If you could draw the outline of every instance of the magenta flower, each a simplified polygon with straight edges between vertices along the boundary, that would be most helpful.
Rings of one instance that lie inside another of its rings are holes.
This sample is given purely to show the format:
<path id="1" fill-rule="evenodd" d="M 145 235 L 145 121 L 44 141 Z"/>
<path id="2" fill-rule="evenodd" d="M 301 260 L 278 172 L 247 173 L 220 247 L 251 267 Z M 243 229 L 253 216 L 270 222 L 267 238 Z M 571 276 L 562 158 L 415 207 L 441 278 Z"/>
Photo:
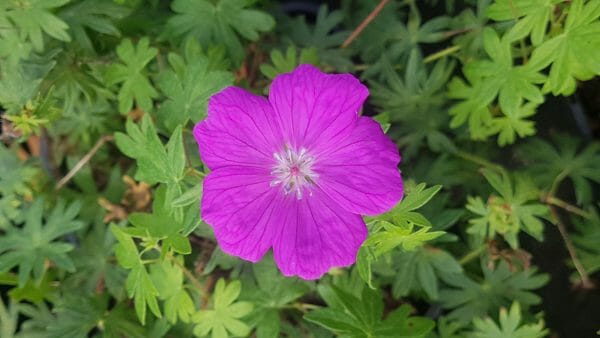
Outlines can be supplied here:
<path id="1" fill-rule="evenodd" d="M 195 126 L 194 133 L 203 161 L 212 172 L 205 178 L 201 207 L 202 219 L 212 226 L 217 240 L 223 251 L 255 263 L 272 247 L 276 263 L 285 276 L 297 275 L 305 279 L 317 279 L 333 267 L 343 267 L 354 263 L 359 248 L 367 236 L 367 228 L 360 214 L 375 215 L 391 209 L 403 196 L 403 184 L 397 167 L 400 157 L 395 144 L 385 136 L 377 122 L 367 117 L 359 117 L 358 113 L 369 90 L 350 74 L 328 75 L 309 65 L 301 65 L 291 73 L 279 75 L 272 83 L 268 99 L 235 87 L 228 87 L 210 99 L 207 118 Z"/>

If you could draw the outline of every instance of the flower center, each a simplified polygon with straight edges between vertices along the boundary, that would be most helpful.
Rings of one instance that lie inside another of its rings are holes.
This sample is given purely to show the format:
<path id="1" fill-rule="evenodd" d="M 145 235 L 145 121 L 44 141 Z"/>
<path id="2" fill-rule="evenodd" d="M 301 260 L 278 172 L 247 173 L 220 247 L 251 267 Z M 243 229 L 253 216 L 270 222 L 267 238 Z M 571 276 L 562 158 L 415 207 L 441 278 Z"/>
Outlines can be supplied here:
<path id="1" fill-rule="evenodd" d="M 285 194 L 295 193 L 298 200 L 302 198 L 308 189 L 308 195 L 312 196 L 311 186 L 315 185 L 315 179 L 319 176 L 311 169 L 316 159 L 308 153 L 305 148 L 301 148 L 297 151 L 285 145 L 283 152 L 273 154 L 276 162 L 271 173 L 274 177 L 270 184 L 272 187 L 280 185 L 283 189 Z"/>

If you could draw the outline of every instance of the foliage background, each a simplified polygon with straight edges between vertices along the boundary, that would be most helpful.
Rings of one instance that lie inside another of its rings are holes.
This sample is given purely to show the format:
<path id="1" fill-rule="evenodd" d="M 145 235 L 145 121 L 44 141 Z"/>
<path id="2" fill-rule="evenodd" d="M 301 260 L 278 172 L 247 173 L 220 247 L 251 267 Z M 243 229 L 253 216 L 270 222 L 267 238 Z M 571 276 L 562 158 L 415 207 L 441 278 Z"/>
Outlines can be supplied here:
<path id="1" fill-rule="evenodd" d="M 600 268 L 600 222 L 597 197 L 600 178 L 600 145 L 597 141 L 600 104 L 600 0 L 464 0 L 391 1 L 357 0 L 325 3 L 230 0 L 0 0 L 0 106 L 2 115 L 0 158 L 0 337 L 185 337 L 189 336 L 324 337 L 591 337 L 600 329 L 598 279 Z M 391 212 L 367 220 L 370 233 L 353 268 L 334 270 L 315 283 L 280 276 L 269 256 L 255 266 L 224 254 L 217 247 L 209 226 L 201 221 L 197 207 L 206 170 L 197 155 L 190 127 L 205 116 L 209 96 L 232 83 L 265 94 L 270 80 L 302 63 L 312 63 L 329 72 L 352 72 L 368 85 L 372 93 L 362 114 L 374 116 L 401 149 L 407 196 Z M 351 35 L 370 14 L 378 14 L 359 35 Z"/>

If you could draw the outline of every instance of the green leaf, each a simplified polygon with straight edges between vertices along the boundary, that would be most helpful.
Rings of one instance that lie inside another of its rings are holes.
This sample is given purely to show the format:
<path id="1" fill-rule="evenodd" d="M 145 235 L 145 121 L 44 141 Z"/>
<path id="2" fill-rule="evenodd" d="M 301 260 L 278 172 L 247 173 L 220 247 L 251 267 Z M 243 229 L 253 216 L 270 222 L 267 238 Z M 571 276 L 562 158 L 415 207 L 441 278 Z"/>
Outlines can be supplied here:
<path id="1" fill-rule="evenodd" d="M 16 30 L 9 30 L 3 34 L 0 34 L 0 59 L 5 59 L 8 66 L 15 67 L 19 65 L 19 61 L 27 59 L 31 54 L 33 48 L 31 44 L 25 41 L 21 38 Z"/>
<path id="2" fill-rule="evenodd" d="M 499 326 L 490 318 L 473 318 L 473 324 L 475 331 L 470 334 L 469 337 L 478 338 L 540 338 L 548 336 L 549 331 L 544 328 L 544 322 L 540 319 L 537 323 L 521 325 L 521 309 L 518 302 L 513 302 L 508 313 L 505 307 L 500 308 L 499 321 Z"/>
<path id="3" fill-rule="evenodd" d="M 284 73 L 288 73 L 294 70 L 299 64 L 310 64 L 317 65 L 319 60 L 315 48 L 304 49 L 300 49 L 299 56 L 297 59 L 298 52 L 294 46 L 288 46 L 285 56 L 280 50 L 275 50 L 271 51 L 270 56 L 272 64 L 264 64 L 260 65 L 260 71 L 268 78 L 272 80 L 278 75 Z"/>
<path id="4" fill-rule="evenodd" d="M 123 299 L 125 296 L 125 288 L 124 286 L 127 275 L 127 271 L 118 265 L 115 261 L 115 253 L 113 249 L 117 240 L 110 229 L 103 224 L 97 224 L 80 242 L 80 246 L 74 250 L 72 255 L 74 264 L 77 270 L 74 274 L 70 275 L 62 284 L 67 288 L 71 287 L 90 293 L 95 292 L 99 285 L 104 284 L 109 294 L 118 299 Z M 128 259 L 134 259 L 133 263 L 128 263 L 130 266 L 135 264 L 135 259 L 137 256 L 137 250 L 131 241 L 124 246 L 130 245 L 123 251 L 118 254 L 119 260 L 124 262 Z M 121 240 L 127 242 L 126 238 L 121 237 Z"/>
<path id="5" fill-rule="evenodd" d="M 517 153 L 526 165 L 525 169 L 540 186 L 547 191 L 556 190 L 561 182 L 567 177 L 571 179 L 576 199 L 578 204 L 587 204 L 592 202 L 592 183 L 600 183 L 600 143 L 594 142 L 582 147 L 580 140 L 569 135 L 558 135 L 549 142 L 536 138 L 532 139 L 520 147 Z"/>
<path id="6" fill-rule="evenodd" d="M 246 336 L 250 331 L 250 327 L 242 321 L 240 319 L 246 316 L 253 310 L 253 303 L 243 301 L 235 302 L 239 295 L 241 290 L 241 285 L 240 281 L 232 281 L 227 285 L 223 279 L 219 279 L 215 287 L 213 295 L 213 310 L 202 310 L 196 313 L 193 317 L 193 321 L 197 323 L 194 329 L 194 335 L 201 337 L 205 336 L 212 332 L 212 337 L 228 337 L 229 334 L 233 336 Z"/>
<path id="7" fill-rule="evenodd" d="M 155 191 L 155 198 L 153 204 L 153 213 L 133 213 L 129 215 L 128 220 L 135 227 L 124 229 L 134 237 L 139 237 L 151 243 L 156 243 L 162 240 L 162 257 L 171 249 L 176 252 L 182 254 L 187 254 L 191 253 L 191 246 L 187 237 L 182 234 L 185 224 L 181 221 L 177 221 L 175 212 L 170 209 L 170 204 L 166 200 L 167 189 L 162 186 Z"/>
<path id="8" fill-rule="evenodd" d="M 57 316 L 56 320 L 51 323 L 48 327 L 48 333 L 50 337 L 73 338 L 83 338 L 88 337 L 88 333 L 94 329 L 103 318 L 108 306 L 108 298 L 102 295 L 90 297 L 80 294 L 72 294 L 60 299 L 53 310 Z"/>
<path id="9" fill-rule="evenodd" d="M 513 301 L 517 301 L 524 305 L 537 305 L 542 299 L 531 291 L 541 287 L 547 283 L 549 279 L 547 274 L 538 274 L 537 269 L 532 268 L 522 271 L 511 271 L 506 261 L 501 261 L 496 268 L 482 266 L 483 278 L 482 282 L 477 282 L 462 274 L 440 274 L 444 282 L 451 287 L 440 291 L 440 300 L 443 307 L 452 311 L 448 314 L 448 319 L 455 319 L 465 322 L 469 322 L 475 317 L 485 316 L 497 311 L 500 306 L 507 306 Z"/>
<path id="10" fill-rule="evenodd" d="M 124 39 L 119 45 L 116 50 L 118 56 L 122 63 L 117 63 L 113 64 L 106 69 L 105 78 L 109 85 L 121 84 L 118 95 L 119 107 L 119 112 L 124 114 L 130 111 L 134 106 L 134 100 L 139 108 L 146 112 L 152 110 L 153 106 L 152 99 L 157 98 L 158 94 L 150 82 L 145 72 L 145 67 L 158 53 L 157 49 L 149 46 L 149 38 L 143 37 L 135 47 L 130 39 Z"/>
<path id="11" fill-rule="evenodd" d="M 190 322 L 191 316 L 195 311 L 195 306 L 188 292 L 184 287 L 183 282 L 183 272 L 181 268 L 172 262 L 167 260 L 150 266 L 150 276 L 159 294 L 160 299 L 164 300 L 164 310 L 165 316 L 170 323 L 175 324 L 180 320 L 185 323 Z M 179 260 L 182 265 L 182 259 L 174 258 Z"/>
<path id="12" fill-rule="evenodd" d="M 32 272 L 35 279 L 41 279 L 46 268 L 45 259 L 52 261 L 58 268 L 73 272 L 75 268 L 67 253 L 73 250 L 73 245 L 57 239 L 82 228 L 84 223 L 76 219 L 81 207 L 81 203 L 73 203 L 68 206 L 61 199 L 48 216 L 43 216 L 44 202 L 38 198 L 29 209 L 26 215 L 25 225 L 21 228 L 15 227 L 9 228 L 4 236 L 0 238 L 0 272 L 7 271 L 18 265 L 18 286 L 24 286 Z"/>
<path id="13" fill-rule="evenodd" d="M 540 69 L 551 65 L 549 76 L 543 87 L 544 92 L 551 92 L 555 95 L 572 95 L 576 88 L 576 80 L 588 80 L 600 73 L 600 49 L 600 4 L 596 1 L 573 0 L 568 10 L 568 16 L 562 33 L 546 41 L 534 50 L 529 63 Z"/>
<path id="14" fill-rule="evenodd" d="M 404 251 L 411 251 L 421 246 L 426 242 L 436 238 L 446 233 L 442 231 L 429 231 L 430 227 L 425 226 L 413 232 L 413 225 L 406 228 L 394 225 L 388 222 L 382 221 L 380 223 L 382 231 L 370 235 L 363 245 L 369 247 L 373 248 L 375 256 L 379 256 L 392 250 L 397 247 L 401 246 Z"/>
<path id="15" fill-rule="evenodd" d="M 248 40 L 255 41 L 259 38 L 261 32 L 270 31 L 276 23 L 271 16 L 261 11 L 246 8 L 250 2 L 243 0 L 219 0 L 214 3 L 206 0 L 176 0 L 171 4 L 171 8 L 176 14 L 169 19 L 166 27 L 168 36 L 179 37 L 183 35 L 199 39 L 203 45 L 214 44 L 222 44 L 227 48 L 229 55 L 237 65 L 244 59 L 244 52 L 240 36 Z"/>
<path id="16" fill-rule="evenodd" d="M 75 3 L 61 10 L 59 16 L 68 24 L 69 29 L 75 40 L 80 46 L 89 51 L 94 51 L 93 41 L 88 32 L 90 30 L 103 34 L 119 37 L 121 32 L 115 25 L 114 21 L 122 19 L 129 14 L 130 10 L 111 1 L 86 0 Z"/>
<path id="17" fill-rule="evenodd" d="M 585 270 L 588 274 L 592 274 L 600 270 L 600 248 L 598 244 L 600 240 L 600 218 L 597 212 L 597 210 L 593 209 L 589 218 L 583 219 L 572 219 L 576 229 L 576 233 L 570 235 L 575 247 L 579 259 Z M 574 273 L 572 277 L 573 280 L 577 280 L 580 278 L 578 274 Z"/>
<path id="18" fill-rule="evenodd" d="M 274 262 L 271 256 L 263 259 L 252 266 L 253 274 L 254 279 L 248 280 L 244 280 L 244 289 L 242 293 L 241 299 L 248 300 L 254 304 L 254 309 L 247 319 L 248 324 L 256 324 L 257 335 L 259 338 L 280 336 L 280 323 L 282 319 L 279 314 L 291 303 L 305 294 L 309 291 L 309 287 L 307 283 L 297 278 L 288 278 L 281 275 Z"/>
<path id="19" fill-rule="evenodd" d="M 533 45 L 536 46 L 542 42 L 546 33 L 548 24 L 555 10 L 555 5 L 561 2 L 560 0 L 522 0 L 518 1 L 506 0 L 496 0 L 493 4 L 488 7 L 487 14 L 492 20 L 501 21 L 512 20 L 516 23 L 507 31 L 506 38 L 510 41 L 516 41 L 524 38 L 530 35 Z"/>
<path id="20" fill-rule="evenodd" d="M 395 337 L 410 338 L 424 337 L 433 329 L 434 323 L 429 319 L 421 317 L 409 317 L 411 310 L 410 306 L 404 305 L 389 314 L 385 320 L 382 319 L 383 313 L 383 303 L 380 292 L 365 288 L 359 298 L 333 285 L 329 288 L 333 298 L 326 298 L 329 307 L 312 311 L 303 316 L 306 320 L 324 327 L 329 330 L 347 337 Z M 326 292 L 322 287 L 321 292 Z"/>
<path id="21" fill-rule="evenodd" d="M 306 63 L 313 63 L 309 60 L 319 61 L 326 65 L 330 65 L 339 70 L 348 70 L 352 67 L 352 63 L 349 57 L 349 53 L 345 53 L 345 49 L 339 48 L 350 33 L 348 30 L 343 30 L 344 13 L 340 10 L 329 11 L 328 6 L 324 4 L 320 6 L 313 24 L 302 15 L 294 15 L 278 22 L 278 27 L 282 27 L 282 30 L 287 33 L 294 44 L 309 54 Z"/>
<path id="22" fill-rule="evenodd" d="M 139 125 L 134 124 L 132 120 L 128 120 L 126 124 L 126 134 L 119 132 L 115 133 L 115 139 L 117 147 L 126 155 L 137 160 L 137 170 L 135 178 L 146 182 L 152 184 L 159 182 L 174 185 L 178 184 L 184 176 L 185 162 L 185 156 L 182 139 L 182 127 L 176 127 L 165 149 L 149 116 L 145 114 Z"/>
<path id="23" fill-rule="evenodd" d="M 149 307 L 153 314 L 161 318 L 161 313 L 156 299 L 159 294 L 147 272 L 145 266 L 141 262 L 132 268 L 126 281 L 126 286 L 127 292 L 130 298 L 134 298 L 135 312 L 143 326 L 146 322 L 146 308 Z"/>
<path id="24" fill-rule="evenodd" d="M 499 173 L 484 168 L 483 172 L 486 179 L 501 196 L 492 195 L 488 197 L 486 203 L 479 197 L 469 197 L 466 208 L 478 216 L 469 221 L 470 225 L 467 232 L 476 236 L 480 241 L 484 239 L 493 239 L 497 233 L 502 235 L 512 248 L 519 248 L 518 235 L 520 231 L 524 231 L 538 240 L 542 241 L 544 226 L 540 218 L 548 216 L 548 209 L 545 205 L 538 203 L 538 191 L 531 185 L 529 177 L 516 176 L 514 180 L 505 172 Z"/>
<path id="25" fill-rule="evenodd" d="M 56 63 L 53 61 L 46 64 L 40 65 L 20 65 L 12 67 L 4 67 L 0 68 L 0 77 L 3 79 L 0 82 L 0 103 L 5 108 L 8 115 L 18 116 L 28 112 L 30 116 L 32 111 L 35 107 L 31 106 L 40 85 L 43 79 Z"/>
<path id="26" fill-rule="evenodd" d="M 453 118 L 451 122 L 451 127 L 457 127 L 468 121 L 471 134 L 473 138 L 484 138 L 492 134 L 501 133 L 499 142 L 503 145 L 515 140 L 513 135 L 526 136 L 533 134 L 533 126 L 523 119 L 531 115 L 536 106 L 543 102 L 544 98 L 540 89 L 537 85 L 544 82 L 546 78 L 539 71 L 542 67 L 531 62 L 523 65 L 513 65 L 513 59 L 510 42 L 505 36 L 501 39 L 491 27 L 483 30 L 483 42 L 484 48 L 490 59 L 486 60 L 476 60 L 466 64 L 463 69 L 465 76 L 471 84 L 470 86 L 455 78 L 449 85 L 449 97 L 462 100 L 449 111 Z M 493 119 L 488 107 L 496 101 L 501 112 L 507 119 Z"/>
<path id="27" fill-rule="evenodd" d="M 0 192 L 3 196 L 16 195 L 30 197 L 32 196 L 30 185 L 38 172 L 36 168 L 25 164 L 20 161 L 14 152 L 7 148 L 4 144 L 0 144 L 0 171 L 3 175 L 0 175 Z"/>
<path id="28" fill-rule="evenodd" d="M 44 48 L 43 32 L 56 39 L 69 42 L 71 39 L 67 31 L 68 25 L 53 14 L 52 10 L 60 7 L 69 2 L 71 0 L 29 0 L 24 2 L 12 1 L 8 3 L 6 15 L 20 31 L 22 35 L 28 37 L 36 51 L 42 51 Z"/>
<path id="29" fill-rule="evenodd" d="M 208 99 L 217 92 L 233 83 L 233 77 L 231 73 L 224 71 L 211 69 L 210 64 L 210 60 L 205 56 L 197 57 L 185 64 L 182 58 L 175 54 L 169 54 L 169 62 L 173 70 L 162 71 L 158 81 L 158 86 L 163 93 L 167 96 L 167 100 L 162 103 L 158 111 L 158 117 L 169 130 L 173 130 L 179 125 L 185 126 L 189 120 L 196 122 L 202 120 L 206 115 Z"/>
<path id="30" fill-rule="evenodd" d="M 462 268 L 455 258 L 445 251 L 435 248 L 424 247 L 412 252 L 404 252 L 394 255 L 394 281 L 392 285 L 392 293 L 395 298 L 399 298 L 404 297 L 415 291 L 423 290 L 428 297 L 432 300 L 438 300 L 440 287 L 438 282 L 440 274 L 454 274 L 462 272 Z"/>

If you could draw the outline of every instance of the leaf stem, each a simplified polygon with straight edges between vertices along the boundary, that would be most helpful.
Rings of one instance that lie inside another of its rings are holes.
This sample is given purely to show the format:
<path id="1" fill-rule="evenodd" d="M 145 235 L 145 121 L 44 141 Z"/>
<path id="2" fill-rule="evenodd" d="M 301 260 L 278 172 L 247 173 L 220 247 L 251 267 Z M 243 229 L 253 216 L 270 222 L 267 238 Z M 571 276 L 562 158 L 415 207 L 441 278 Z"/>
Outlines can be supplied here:
<path id="1" fill-rule="evenodd" d="M 355 29 L 346 40 L 342 44 L 341 48 L 345 48 L 349 46 L 352 42 L 366 27 L 379 13 L 390 0 L 381 0 L 379 3 L 372 11 Z"/>
<path id="2" fill-rule="evenodd" d="M 454 46 L 451 46 L 435 53 L 428 56 L 424 59 L 424 63 L 429 63 L 436 60 L 459 51 L 462 48 L 458 45 Z"/>
<path id="3" fill-rule="evenodd" d="M 459 150 L 457 150 L 452 153 L 453 154 L 458 157 L 463 159 L 480 165 L 488 168 L 493 169 L 499 172 L 503 172 L 504 168 L 501 166 L 491 162 L 483 158 L 476 155 Z"/>
<path id="4" fill-rule="evenodd" d="M 481 253 L 487 248 L 487 244 L 485 243 L 474 249 L 465 255 L 459 260 L 459 264 L 463 266 L 465 265 L 474 259 L 480 256 Z"/>
<path id="5" fill-rule="evenodd" d="M 169 254 L 168 257 L 170 261 L 171 261 L 181 269 L 185 275 L 186 276 L 201 295 L 204 294 L 204 290 L 201 283 L 194 275 L 190 270 L 186 268 L 184 264 L 180 263 L 173 255 Z"/>
<path id="6" fill-rule="evenodd" d="M 547 204 L 556 206 L 561 208 L 569 212 L 580 216 L 588 219 L 592 219 L 592 215 L 588 212 L 569 203 L 556 197 L 551 195 L 548 195 L 544 197 L 543 196 L 542 201 Z"/>
<path id="7" fill-rule="evenodd" d="M 594 287 L 594 283 L 590 280 L 589 276 L 578 257 L 572 242 L 568 235 L 565 227 L 563 224 L 557 211 L 553 205 L 549 205 L 549 209 L 551 214 L 554 219 L 554 223 L 557 227 L 569 254 L 572 262 L 581 279 L 582 286 L 586 289 L 590 289 Z"/>
<path id="8" fill-rule="evenodd" d="M 61 179 L 59 181 L 56 185 L 55 190 L 57 191 L 61 189 L 65 184 L 69 182 L 72 177 L 75 176 L 78 171 L 81 170 L 84 165 L 88 163 L 91 159 L 104 143 L 114 140 L 112 135 L 105 135 L 99 139 L 96 143 L 80 161 Z"/>
<path id="9" fill-rule="evenodd" d="M 552 196 L 553 197 L 555 195 L 558 188 L 561 182 L 569 175 L 569 171 L 565 169 L 560 172 L 554 180 L 549 191 L 548 196 Z"/>

